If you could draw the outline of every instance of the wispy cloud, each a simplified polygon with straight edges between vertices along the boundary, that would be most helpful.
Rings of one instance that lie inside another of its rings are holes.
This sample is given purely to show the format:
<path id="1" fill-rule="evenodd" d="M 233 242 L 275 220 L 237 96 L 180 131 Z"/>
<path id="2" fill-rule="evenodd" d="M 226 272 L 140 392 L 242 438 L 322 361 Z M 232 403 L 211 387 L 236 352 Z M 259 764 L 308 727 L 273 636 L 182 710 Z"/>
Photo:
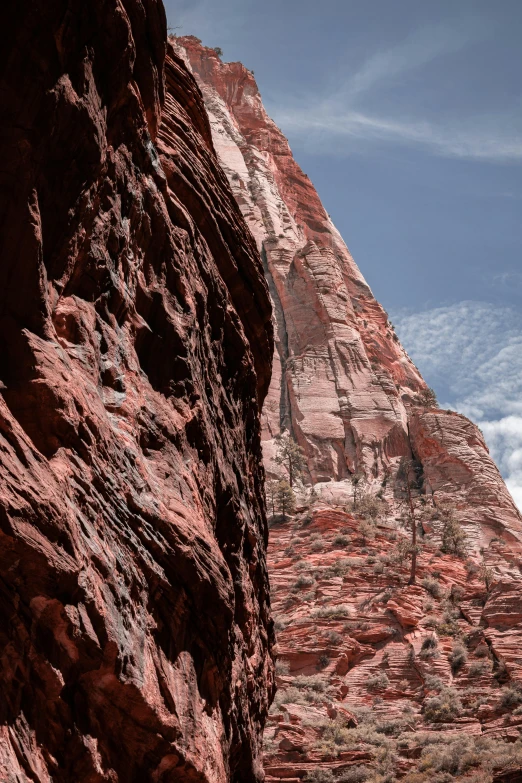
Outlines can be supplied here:
<path id="1" fill-rule="evenodd" d="M 476 122 L 435 124 L 424 120 L 399 120 L 342 109 L 339 105 L 332 107 L 332 101 L 310 109 L 315 104 L 311 100 L 309 105 L 291 108 L 280 108 L 276 105 L 270 108 L 275 120 L 287 134 L 305 136 L 308 144 L 319 149 L 329 149 L 324 143 L 326 137 L 332 137 L 342 144 L 352 140 L 365 142 L 374 141 L 415 145 L 443 157 L 460 158 L 502 162 L 522 160 L 522 134 L 515 130 L 481 127 Z M 335 148 L 336 154 L 341 151 L 339 144 Z"/>
<path id="2" fill-rule="evenodd" d="M 442 405 L 456 409 L 474 420 L 482 429 L 492 453 L 517 504 L 522 510 L 522 314 L 512 308 L 469 301 L 416 313 L 399 312 L 392 316 L 401 340 L 428 382 L 443 394 Z"/>
<path id="3" fill-rule="evenodd" d="M 383 85 L 410 71 L 415 71 L 439 57 L 458 51 L 471 42 L 479 40 L 487 33 L 483 25 L 475 24 L 472 29 L 464 29 L 457 24 L 451 27 L 444 25 L 434 25 L 416 30 L 401 43 L 370 56 L 348 80 L 345 94 L 354 98 L 362 93 Z"/>
<path id="4" fill-rule="evenodd" d="M 336 154 L 349 153 L 374 143 L 414 146 L 437 156 L 499 162 L 522 160 L 522 125 L 519 115 L 468 116 L 440 112 L 436 121 L 428 118 L 425 109 L 425 93 L 417 86 L 404 92 L 405 81 L 410 76 L 419 77 L 426 66 L 439 58 L 445 58 L 472 44 L 476 44 L 488 35 L 488 26 L 478 18 L 466 24 L 434 25 L 417 30 L 401 43 L 372 55 L 352 74 L 346 67 L 340 68 L 326 93 L 304 94 L 292 102 L 286 96 L 272 100 L 269 110 L 283 130 L 312 150 Z M 396 93 L 409 104 L 410 109 L 394 112 L 379 110 L 379 106 L 393 104 Z M 441 71 L 440 84 L 443 92 L 447 69 Z"/>

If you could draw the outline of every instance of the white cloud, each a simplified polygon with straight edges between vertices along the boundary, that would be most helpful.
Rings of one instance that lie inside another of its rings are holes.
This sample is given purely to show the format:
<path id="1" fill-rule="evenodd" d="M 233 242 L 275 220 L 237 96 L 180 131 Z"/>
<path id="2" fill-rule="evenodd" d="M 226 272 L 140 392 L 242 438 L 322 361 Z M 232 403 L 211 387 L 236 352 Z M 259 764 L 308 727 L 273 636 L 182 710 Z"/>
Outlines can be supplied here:
<path id="1" fill-rule="evenodd" d="M 450 27 L 442 24 L 419 28 L 399 44 L 370 56 L 357 72 L 349 78 L 346 93 L 354 97 L 390 81 L 403 74 L 417 69 L 444 55 L 460 50 L 469 43 L 483 37 L 486 32 L 485 26 L 475 23 L 472 29 L 464 30 L 457 23 Z"/>
<path id="2" fill-rule="evenodd" d="M 341 102 L 330 99 L 322 103 L 316 96 L 307 99 L 303 105 L 291 108 L 272 105 L 270 109 L 273 118 L 288 135 L 304 137 L 306 146 L 321 150 L 332 150 L 337 154 L 343 151 L 350 152 L 351 148 L 347 144 L 351 141 L 367 142 L 374 141 L 417 146 L 441 157 L 458 158 L 497 162 L 522 160 L 522 133 L 514 128 L 510 129 L 508 121 L 500 117 L 494 121 L 473 118 L 465 123 L 446 122 L 437 124 L 415 119 L 402 120 L 349 110 L 343 107 Z M 328 137 L 337 142 L 333 147 L 324 140 Z"/>
<path id="3" fill-rule="evenodd" d="M 522 160 L 522 129 L 519 116 L 512 113 L 465 117 L 438 111 L 436 122 L 425 117 L 425 96 L 418 90 L 410 90 L 408 97 L 412 109 L 394 113 L 379 111 L 379 95 L 388 89 L 387 104 L 393 103 L 393 87 L 403 86 L 407 74 L 419 75 L 421 69 L 436 59 L 447 56 L 484 38 L 488 33 L 488 27 L 478 18 L 460 25 L 456 19 L 453 27 L 438 25 L 419 29 L 400 44 L 370 56 L 354 74 L 350 75 L 345 68 L 340 68 L 330 89 L 322 93 L 304 94 L 293 101 L 286 95 L 269 103 L 269 112 L 285 132 L 311 150 L 336 155 L 349 154 L 375 143 L 414 146 L 441 157 L 501 162 Z"/>
<path id="4" fill-rule="evenodd" d="M 442 407 L 451 407 L 468 416 L 480 426 L 495 459 L 517 504 L 522 510 L 522 314 L 512 308 L 495 306 L 486 303 L 467 301 L 418 313 L 398 312 L 392 316 L 401 340 L 429 384 L 439 391 Z"/>

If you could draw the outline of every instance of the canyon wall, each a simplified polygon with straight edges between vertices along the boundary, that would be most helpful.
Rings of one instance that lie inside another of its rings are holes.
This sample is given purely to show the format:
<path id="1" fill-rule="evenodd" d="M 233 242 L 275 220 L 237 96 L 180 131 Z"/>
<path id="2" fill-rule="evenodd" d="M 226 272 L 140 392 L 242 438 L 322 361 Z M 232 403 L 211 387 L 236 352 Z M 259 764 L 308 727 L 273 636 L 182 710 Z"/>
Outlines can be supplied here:
<path id="1" fill-rule="evenodd" d="M 326 501 L 341 501 L 350 495 L 349 476 L 360 472 L 374 493 L 385 483 L 384 494 L 393 502 L 392 488 L 402 457 L 415 458 L 422 464 L 425 494 L 456 504 L 462 524 L 477 550 L 499 535 L 511 544 L 518 553 L 522 552 L 522 520 L 477 427 L 460 414 L 419 405 L 419 399 L 427 386 L 403 348 L 382 306 L 377 302 L 309 180 L 294 159 L 287 140 L 266 113 L 252 72 L 240 63 L 223 63 L 215 50 L 204 47 L 196 37 L 171 38 L 178 52 L 190 65 L 203 92 L 217 154 L 262 255 L 273 304 L 276 347 L 272 380 L 262 416 L 264 457 L 268 475 L 279 476 L 282 469 L 273 461 L 280 432 L 289 432 L 304 450 L 307 464 L 306 483 L 313 484 Z"/>
<path id="2" fill-rule="evenodd" d="M 181 59 L 167 50 L 165 10 L 158 0 L 26 2 L 3 4 L 0 16 L 6 36 L 0 56 L 2 108 L 0 194 L 0 780 L 12 782 L 193 781 L 216 783 L 260 780 L 259 742 L 273 688 L 271 648 L 273 644 L 265 553 L 267 539 L 260 440 L 260 408 L 270 383 L 273 337 L 270 303 L 261 260 L 217 160 L 200 91 Z"/>
<path id="3" fill-rule="evenodd" d="M 287 141 L 266 113 L 252 72 L 239 63 L 227 63 L 193 37 L 173 38 L 175 49 L 189 64 L 203 92 L 215 147 L 232 189 L 261 252 L 273 304 L 276 345 L 274 372 L 263 414 L 263 450 L 268 476 L 283 477 L 286 469 L 274 461 L 280 434 L 287 433 L 297 440 L 306 455 L 305 485 L 297 488 L 298 511 L 290 517 L 272 516 L 268 559 L 277 636 L 278 688 L 265 738 L 265 767 L 268 781 L 332 783 L 447 783 L 451 780 L 487 783 L 522 779 L 522 676 L 518 654 L 522 643 L 522 520 L 477 427 L 462 415 L 439 409 L 426 393 L 426 385 L 402 347 L 382 307 L 377 303 L 309 180 L 294 160 Z M 448 518 L 462 539 L 460 548 L 442 538 Z M 413 465 L 412 511 L 407 499 L 404 459 Z M 411 577 L 412 513 L 417 534 L 416 578 Z M 351 477 L 359 476 L 357 504 Z"/>

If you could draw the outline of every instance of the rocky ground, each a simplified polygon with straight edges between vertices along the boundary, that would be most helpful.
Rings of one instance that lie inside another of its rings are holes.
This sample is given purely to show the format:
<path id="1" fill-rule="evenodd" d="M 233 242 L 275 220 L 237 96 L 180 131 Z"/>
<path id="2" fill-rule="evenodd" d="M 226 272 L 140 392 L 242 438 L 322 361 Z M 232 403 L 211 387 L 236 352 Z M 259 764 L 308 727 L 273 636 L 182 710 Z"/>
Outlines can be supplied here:
<path id="1" fill-rule="evenodd" d="M 410 570 L 409 559 L 401 556 L 401 542 L 408 538 L 399 518 L 384 515 L 374 524 L 352 510 L 315 506 L 301 509 L 292 519 L 273 519 L 270 532 L 269 562 L 278 651 L 278 690 L 265 735 L 265 767 L 268 783 L 295 783 L 299 780 L 357 782 L 402 780 L 406 783 L 458 781 L 522 780 L 522 692 L 519 688 L 522 607 L 517 589 L 506 591 L 506 585 L 482 570 L 476 559 L 441 553 L 436 535 L 423 536 L 415 585 L 407 585 Z M 506 547 L 498 541 L 494 547 L 500 562 Z M 513 777 L 498 777 L 509 770 Z"/>

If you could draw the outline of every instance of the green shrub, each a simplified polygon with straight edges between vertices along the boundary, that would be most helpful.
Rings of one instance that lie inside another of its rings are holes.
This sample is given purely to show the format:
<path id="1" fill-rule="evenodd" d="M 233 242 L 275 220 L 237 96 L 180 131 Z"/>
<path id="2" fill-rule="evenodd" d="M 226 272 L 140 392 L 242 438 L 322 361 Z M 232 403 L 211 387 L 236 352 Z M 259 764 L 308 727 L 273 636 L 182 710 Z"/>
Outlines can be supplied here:
<path id="1" fill-rule="evenodd" d="M 350 539 L 348 536 L 344 535 L 337 535 L 333 540 L 333 544 L 340 547 L 345 547 L 349 545 L 350 543 Z"/>
<path id="2" fill-rule="evenodd" d="M 337 632 L 335 631 L 330 631 L 327 633 L 327 637 L 330 642 L 334 644 L 338 644 L 343 641 L 342 640 L 343 637 Z"/>
<path id="3" fill-rule="evenodd" d="M 509 709 L 517 706 L 522 703 L 522 687 L 517 685 L 511 685 L 503 689 L 502 693 L 501 702 L 501 706 Z"/>
<path id="4" fill-rule="evenodd" d="M 348 558 L 342 558 L 330 566 L 325 570 L 324 575 L 327 579 L 330 576 L 343 576 L 347 574 L 350 570 L 351 565 L 348 561 Z"/>
<path id="5" fill-rule="evenodd" d="M 485 661 L 475 661 L 470 665 L 468 673 L 470 677 L 476 677 L 481 676 L 490 672 L 491 670 L 490 665 Z"/>
<path id="6" fill-rule="evenodd" d="M 390 683 L 389 679 L 384 671 L 379 671 L 369 677 L 367 681 L 367 688 L 370 690 L 385 690 L 389 687 Z"/>
<path id="7" fill-rule="evenodd" d="M 277 659 L 275 666 L 276 674 L 281 675 L 287 675 L 290 670 L 290 666 L 289 662 L 282 659 Z"/>
<path id="8" fill-rule="evenodd" d="M 372 771 L 371 768 L 364 765 L 355 765 L 344 771 L 335 779 L 337 783 L 364 783 L 369 780 Z"/>
<path id="9" fill-rule="evenodd" d="M 303 779 L 307 783 L 333 783 L 336 779 L 333 774 L 332 770 L 328 769 L 318 769 L 308 771 Z"/>
<path id="10" fill-rule="evenodd" d="M 320 670 L 324 669 L 329 664 L 330 660 L 329 656 L 326 654 L 321 654 L 318 659 L 317 663 L 316 668 Z"/>
<path id="11" fill-rule="evenodd" d="M 453 646 L 452 650 L 449 656 L 449 660 L 451 665 L 452 672 L 454 675 L 463 667 L 466 662 L 467 658 L 467 651 L 465 647 L 460 643 L 456 642 Z"/>
<path id="12" fill-rule="evenodd" d="M 315 582 L 314 576 L 309 576 L 301 574 L 296 581 L 293 586 L 293 588 L 311 587 Z"/>
<path id="13" fill-rule="evenodd" d="M 438 640 L 436 636 L 432 634 L 424 639 L 422 643 L 421 649 L 424 650 L 435 649 L 438 645 Z"/>
<path id="14" fill-rule="evenodd" d="M 451 688 L 443 688 L 437 695 L 427 698 L 424 702 L 422 710 L 426 721 L 436 723 L 444 723 L 451 722 L 462 713 L 462 704 L 456 691 Z"/>
<path id="15" fill-rule="evenodd" d="M 345 618 L 353 615 L 353 611 L 351 607 L 345 604 L 340 604 L 340 605 L 321 607 L 317 608 L 312 611 L 312 616 L 322 618 Z"/>
<path id="16" fill-rule="evenodd" d="M 437 676 L 433 675 L 427 675 L 425 682 L 426 687 L 430 690 L 436 690 L 440 691 L 444 689 L 444 684 L 441 678 Z"/>
<path id="17" fill-rule="evenodd" d="M 434 578 L 429 576 L 423 578 L 421 583 L 424 588 L 435 598 L 440 598 L 442 595 L 442 589 L 438 581 Z"/>
<path id="18" fill-rule="evenodd" d="M 324 679 L 317 675 L 312 675 L 308 676 L 304 675 L 299 675 L 293 679 L 293 685 L 299 689 L 312 690 L 320 693 L 324 692 L 326 688 L 326 684 Z"/>

